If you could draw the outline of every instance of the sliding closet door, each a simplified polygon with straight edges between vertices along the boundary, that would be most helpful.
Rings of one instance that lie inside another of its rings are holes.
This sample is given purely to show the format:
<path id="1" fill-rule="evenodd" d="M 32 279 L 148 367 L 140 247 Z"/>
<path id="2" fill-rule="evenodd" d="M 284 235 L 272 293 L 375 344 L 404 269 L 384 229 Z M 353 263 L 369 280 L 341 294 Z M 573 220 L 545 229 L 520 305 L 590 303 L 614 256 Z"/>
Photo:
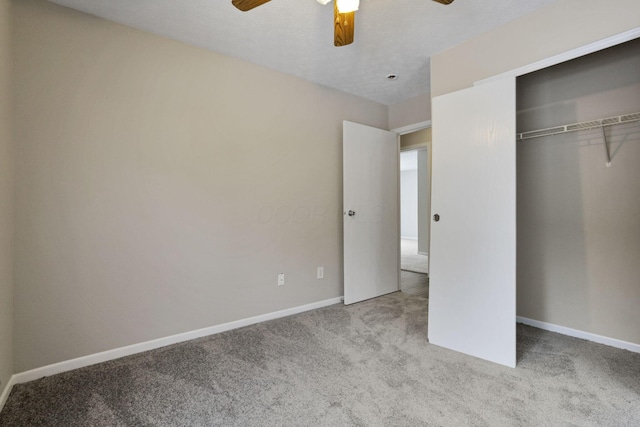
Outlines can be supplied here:
<path id="1" fill-rule="evenodd" d="M 515 326 L 516 256 L 516 223 L 515 78 L 510 78 L 438 97 L 433 99 L 432 186 L 432 216 L 430 260 L 429 341 L 434 344 L 508 366 L 515 366 L 516 358 Z"/>

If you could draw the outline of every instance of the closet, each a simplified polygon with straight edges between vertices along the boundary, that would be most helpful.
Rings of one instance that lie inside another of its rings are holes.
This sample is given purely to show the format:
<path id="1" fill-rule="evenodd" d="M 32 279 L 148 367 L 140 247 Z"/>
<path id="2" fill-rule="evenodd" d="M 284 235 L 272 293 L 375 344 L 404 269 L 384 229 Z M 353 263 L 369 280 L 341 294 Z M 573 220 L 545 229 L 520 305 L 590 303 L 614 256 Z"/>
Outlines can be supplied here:
<path id="1" fill-rule="evenodd" d="M 517 314 L 527 324 L 532 320 L 640 345 L 640 38 L 629 42 L 517 78 L 517 215 Z"/>
<path id="2" fill-rule="evenodd" d="M 519 69 L 477 82 L 474 86 L 433 98 L 432 216 L 430 262 L 429 341 L 433 344 L 509 366 L 516 366 L 516 321 L 637 351 L 640 347 L 640 166 L 640 40 L 634 40 L 544 69 L 537 62 L 523 67 L 538 71 L 527 74 Z"/>

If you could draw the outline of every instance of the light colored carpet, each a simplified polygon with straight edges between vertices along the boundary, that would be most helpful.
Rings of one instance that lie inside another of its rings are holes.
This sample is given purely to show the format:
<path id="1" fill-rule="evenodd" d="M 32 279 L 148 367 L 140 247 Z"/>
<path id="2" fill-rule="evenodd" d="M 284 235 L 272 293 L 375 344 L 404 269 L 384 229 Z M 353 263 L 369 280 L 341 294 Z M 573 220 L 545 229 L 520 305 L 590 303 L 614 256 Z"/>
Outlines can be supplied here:
<path id="1" fill-rule="evenodd" d="M 409 271 L 401 270 L 400 290 L 406 294 L 428 298 L 429 288 L 429 278 L 427 274 L 419 273 Z"/>
<path id="2" fill-rule="evenodd" d="M 526 426 L 640 426 L 640 355 L 519 325 L 518 330 L 518 368 L 511 369 L 427 344 L 427 300 L 399 292 L 350 306 L 337 305 L 224 333 L 15 386 L 0 417 L 1 426 Z"/>
<path id="3" fill-rule="evenodd" d="M 402 270 L 428 274 L 428 257 L 424 255 L 418 254 L 418 244 L 417 240 L 405 239 L 401 239 L 401 268 Z"/>

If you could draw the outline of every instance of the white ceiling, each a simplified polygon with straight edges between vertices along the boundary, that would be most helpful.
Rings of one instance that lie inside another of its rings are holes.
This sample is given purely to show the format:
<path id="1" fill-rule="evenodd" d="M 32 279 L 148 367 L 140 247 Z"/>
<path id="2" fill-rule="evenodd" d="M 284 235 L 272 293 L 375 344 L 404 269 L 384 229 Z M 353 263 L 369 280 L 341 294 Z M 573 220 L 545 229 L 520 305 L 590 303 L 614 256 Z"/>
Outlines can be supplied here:
<path id="1" fill-rule="evenodd" d="M 245 60 L 388 105 L 430 92 L 429 60 L 430 56 L 557 0 L 457 0 L 447 7 L 429 0 L 362 0 L 355 19 L 355 41 L 351 46 L 333 47 L 333 3 L 323 6 L 312 0 L 274 0 L 248 12 L 240 12 L 227 0 L 49 0 L 54 2 L 110 20 Z M 392 73 L 400 75 L 397 81 L 387 81 L 386 76 Z"/>

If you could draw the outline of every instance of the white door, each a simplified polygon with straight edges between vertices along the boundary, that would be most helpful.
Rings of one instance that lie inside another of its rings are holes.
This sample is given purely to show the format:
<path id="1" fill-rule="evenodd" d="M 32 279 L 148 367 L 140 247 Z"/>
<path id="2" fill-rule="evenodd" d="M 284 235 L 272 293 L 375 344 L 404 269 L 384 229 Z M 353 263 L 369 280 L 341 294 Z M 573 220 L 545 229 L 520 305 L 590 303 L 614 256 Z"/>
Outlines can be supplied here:
<path id="1" fill-rule="evenodd" d="M 398 291 L 399 269 L 399 220 L 398 207 L 399 151 L 397 134 L 383 130 L 345 121 L 343 125 L 343 191 L 344 231 L 344 303 L 350 304 Z"/>
<path id="2" fill-rule="evenodd" d="M 505 365 L 514 367 L 516 362 L 516 299 L 516 213 L 515 78 L 509 78 L 438 97 L 433 99 L 432 186 L 432 216 L 430 259 L 430 288 L 428 334 L 430 343 Z"/>

